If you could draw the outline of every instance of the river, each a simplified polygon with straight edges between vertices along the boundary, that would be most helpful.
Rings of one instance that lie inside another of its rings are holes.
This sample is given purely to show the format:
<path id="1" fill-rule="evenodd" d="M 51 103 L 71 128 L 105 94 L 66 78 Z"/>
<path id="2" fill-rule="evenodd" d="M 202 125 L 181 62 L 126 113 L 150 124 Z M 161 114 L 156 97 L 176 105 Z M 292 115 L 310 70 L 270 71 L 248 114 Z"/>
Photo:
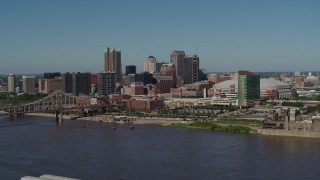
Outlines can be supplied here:
<path id="1" fill-rule="evenodd" d="M 68 120 L 58 127 L 52 117 L 23 116 L 13 120 L 5 116 L 0 116 L 0 180 L 16 180 L 24 176 L 39 176 L 43 174 L 51 174 L 88 180 L 121 179 L 241 179 L 320 179 L 320 157 L 319 153 L 320 147 L 320 139 L 315 139 L 284 137 L 272 137 L 249 134 L 222 133 L 209 131 L 150 125 L 135 125 L 133 130 L 127 125 L 117 125 L 117 129 L 112 129 L 115 125 L 95 122 Z M 86 128 L 81 127 L 85 124 Z"/>

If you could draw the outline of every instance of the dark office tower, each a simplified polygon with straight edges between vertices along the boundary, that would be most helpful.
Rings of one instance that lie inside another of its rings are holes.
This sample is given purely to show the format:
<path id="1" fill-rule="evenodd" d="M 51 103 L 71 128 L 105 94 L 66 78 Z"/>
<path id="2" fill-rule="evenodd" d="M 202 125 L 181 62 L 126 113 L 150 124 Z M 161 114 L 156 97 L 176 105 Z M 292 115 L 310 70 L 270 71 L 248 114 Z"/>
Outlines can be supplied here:
<path id="1" fill-rule="evenodd" d="M 51 73 L 44 73 L 44 79 L 52 79 L 56 77 L 60 77 L 61 75 L 61 73 L 59 72 L 53 72 Z"/>
<path id="2" fill-rule="evenodd" d="M 203 81 L 208 80 L 207 74 L 205 69 L 199 69 L 198 74 L 198 81 Z"/>
<path id="3" fill-rule="evenodd" d="M 71 73 L 67 72 L 68 73 L 64 73 L 62 76 L 62 88 L 65 93 L 73 93 L 73 77 Z"/>
<path id="4" fill-rule="evenodd" d="M 199 57 L 196 55 L 188 55 L 185 57 L 183 77 L 185 85 L 186 84 L 191 84 L 197 82 L 199 77 L 198 70 L 199 72 Z"/>
<path id="5" fill-rule="evenodd" d="M 79 73 L 73 73 L 72 76 L 73 86 L 73 90 L 72 94 L 77 96 L 80 95 L 89 95 L 91 91 L 91 73 L 83 73 L 77 72 Z"/>
<path id="6" fill-rule="evenodd" d="M 184 71 L 184 66 L 185 52 L 183 51 L 179 51 L 175 50 L 171 52 L 170 57 L 170 62 L 175 65 L 176 71 L 176 77 L 178 81 L 177 82 L 178 86 L 181 86 L 183 81 Z"/>
<path id="7" fill-rule="evenodd" d="M 136 66 L 134 65 L 127 65 L 126 68 L 126 75 L 131 74 L 136 74 Z"/>
<path id="8" fill-rule="evenodd" d="M 157 79 L 153 78 L 153 74 L 146 72 L 139 74 L 135 74 L 135 82 L 141 82 L 145 85 L 150 84 L 156 84 L 156 80 Z"/>
<path id="9" fill-rule="evenodd" d="M 121 53 L 120 49 L 111 48 L 107 47 L 105 50 L 104 54 L 105 58 L 105 66 L 104 68 L 105 72 L 115 72 L 117 82 L 121 82 L 122 77 L 121 60 Z"/>
<path id="10" fill-rule="evenodd" d="M 21 79 L 19 79 L 17 83 L 18 90 L 15 92 L 23 92 L 23 80 Z"/>
<path id="11" fill-rule="evenodd" d="M 115 92 L 116 86 L 115 73 L 113 72 L 106 72 L 102 73 L 98 73 L 98 94 L 99 96 L 104 95 L 106 96 L 107 95 L 113 94 Z"/>

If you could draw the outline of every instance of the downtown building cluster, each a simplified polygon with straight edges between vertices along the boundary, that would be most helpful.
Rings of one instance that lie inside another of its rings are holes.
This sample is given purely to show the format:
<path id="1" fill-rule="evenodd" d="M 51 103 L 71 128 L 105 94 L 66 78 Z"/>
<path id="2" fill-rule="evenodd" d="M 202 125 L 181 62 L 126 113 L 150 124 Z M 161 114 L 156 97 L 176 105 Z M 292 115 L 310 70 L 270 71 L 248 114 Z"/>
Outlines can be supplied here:
<path id="1" fill-rule="evenodd" d="M 35 76 L 26 75 L 19 77 L 13 74 L 7 75 L 7 92 L 26 93 L 42 93 L 49 94 L 55 91 L 60 90 L 78 96 L 108 97 L 110 104 L 115 106 L 119 109 L 127 108 L 132 109 L 144 109 L 150 111 L 165 105 L 176 107 L 182 104 L 188 104 L 187 102 L 183 102 L 183 98 L 193 98 L 192 104 L 208 104 L 227 105 L 231 104 L 243 107 L 252 107 L 258 100 L 279 99 L 289 99 L 297 95 L 297 91 L 293 89 L 312 84 L 317 84 L 316 76 L 305 76 L 297 73 L 293 77 L 284 75 L 277 79 L 260 79 L 260 76 L 247 71 L 240 71 L 233 74 L 223 73 L 214 73 L 208 74 L 203 70 L 200 69 L 200 57 L 196 54 L 187 55 L 184 51 L 178 50 L 173 50 L 170 54 L 170 58 L 168 62 L 164 61 L 160 61 L 154 56 L 148 56 L 144 61 L 144 71 L 137 74 L 136 65 L 129 65 L 125 66 L 125 73 L 122 72 L 121 49 L 107 47 L 104 51 L 104 71 L 98 73 L 80 72 L 66 72 L 61 74 L 60 72 L 44 73 L 40 78 Z"/>
<path id="2" fill-rule="evenodd" d="M 170 63 L 166 62 L 158 62 L 154 56 L 149 56 L 144 63 L 144 72 L 137 73 L 135 65 L 129 65 L 125 67 L 125 74 L 122 73 L 121 49 L 107 47 L 104 51 L 104 71 L 98 73 L 80 72 L 67 72 L 63 73 L 57 72 L 52 72 L 44 73 L 41 77 L 32 75 L 24 76 L 19 76 L 12 74 L 7 75 L 7 92 L 24 93 L 42 93 L 49 94 L 58 90 L 78 96 L 91 96 L 98 97 L 105 96 L 110 98 L 110 103 L 119 104 L 118 102 L 113 102 L 120 96 L 125 96 L 119 99 L 127 99 L 131 97 L 127 107 L 145 107 L 150 110 L 157 108 L 154 106 L 163 106 L 163 99 L 159 97 L 163 94 L 169 94 L 171 89 L 183 86 L 185 84 L 191 84 L 199 80 L 199 57 L 196 55 L 187 55 L 182 51 L 173 51 L 170 55 Z M 148 106 L 138 105 L 135 104 L 148 104 Z"/>

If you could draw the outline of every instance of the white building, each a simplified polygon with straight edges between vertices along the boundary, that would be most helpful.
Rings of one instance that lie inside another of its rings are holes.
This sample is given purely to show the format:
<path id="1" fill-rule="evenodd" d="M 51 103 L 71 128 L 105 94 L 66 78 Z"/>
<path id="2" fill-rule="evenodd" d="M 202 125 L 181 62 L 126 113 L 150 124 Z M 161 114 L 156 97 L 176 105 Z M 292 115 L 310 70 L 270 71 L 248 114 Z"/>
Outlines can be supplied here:
<path id="1" fill-rule="evenodd" d="M 35 76 L 24 76 L 22 77 L 23 85 L 23 92 L 26 93 L 35 93 Z"/>
<path id="2" fill-rule="evenodd" d="M 144 65 L 144 72 L 148 72 L 151 73 L 156 72 L 156 65 L 157 61 L 155 57 L 154 56 L 150 56 L 145 60 Z"/>
<path id="3" fill-rule="evenodd" d="M 9 74 L 8 77 L 8 92 L 15 92 L 15 76 L 13 74 Z"/>

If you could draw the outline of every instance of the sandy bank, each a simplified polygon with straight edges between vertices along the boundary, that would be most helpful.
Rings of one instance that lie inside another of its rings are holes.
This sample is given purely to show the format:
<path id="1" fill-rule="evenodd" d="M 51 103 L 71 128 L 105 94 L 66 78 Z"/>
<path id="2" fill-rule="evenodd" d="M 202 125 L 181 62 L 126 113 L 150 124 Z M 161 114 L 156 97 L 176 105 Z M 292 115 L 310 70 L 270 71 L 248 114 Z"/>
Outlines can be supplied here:
<path id="1" fill-rule="evenodd" d="M 38 116 L 51 117 L 56 117 L 56 115 L 55 114 L 47 113 L 26 113 L 26 115 L 34 116 Z M 65 119 L 69 119 L 72 117 L 68 115 L 63 115 L 63 118 Z"/>

